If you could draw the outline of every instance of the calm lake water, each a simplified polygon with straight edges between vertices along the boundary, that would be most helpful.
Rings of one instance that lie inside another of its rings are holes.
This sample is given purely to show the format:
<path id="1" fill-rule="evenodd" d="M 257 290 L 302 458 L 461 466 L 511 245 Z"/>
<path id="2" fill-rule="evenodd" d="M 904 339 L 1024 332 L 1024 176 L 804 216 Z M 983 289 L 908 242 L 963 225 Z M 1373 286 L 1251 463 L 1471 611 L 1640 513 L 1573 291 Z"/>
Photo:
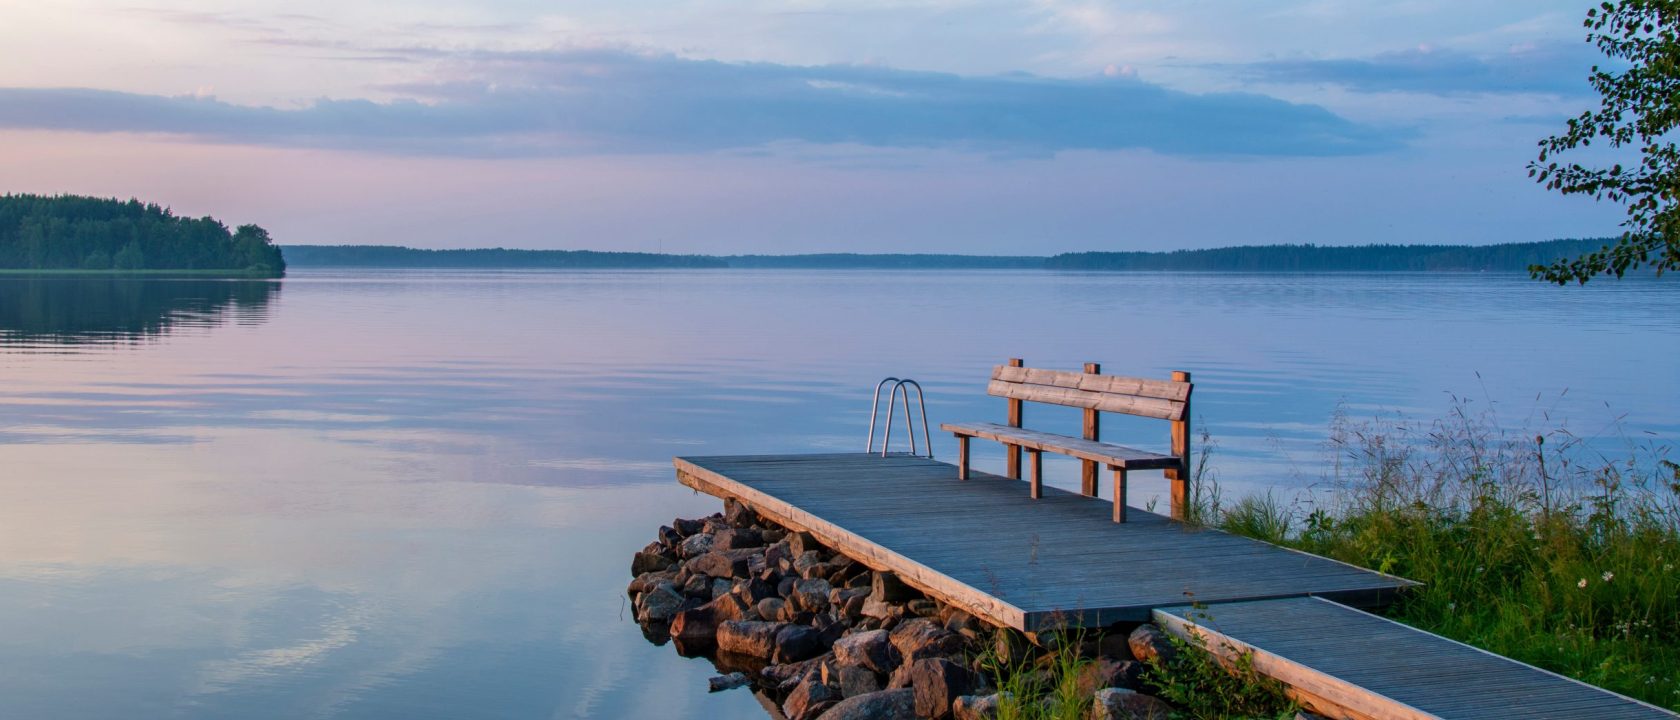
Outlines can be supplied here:
<path id="1" fill-rule="evenodd" d="M 870 388 L 884 375 L 914 376 L 927 387 L 930 421 L 1002 419 L 1003 401 L 983 396 L 989 366 L 1011 356 L 1069 370 L 1090 359 L 1114 373 L 1162 377 L 1176 368 L 1195 372 L 1197 421 L 1219 441 L 1214 461 L 1228 492 L 1305 487 L 1319 477 L 1329 419 L 1339 405 L 1355 417 L 1398 412 L 1424 420 L 1444 415 L 1456 393 L 1513 427 L 1566 425 L 1581 435 L 1671 441 L 1680 436 L 1680 283 L 1645 280 L 1556 289 L 1516 275 L 1071 274 L 991 272 L 299 272 L 281 283 L 0 277 L 0 718 L 375 718 L 762 717 L 748 692 L 704 693 L 710 666 L 644 641 L 623 596 L 631 554 L 673 517 L 707 515 L 720 504 L 675 485 L 671 455 L 861 450 Z M 1164 448 L 1165 423 L 1105 421 L 1105 437 Z M 1075 433 L 1077 415 L 1032 409 L 1028 424 Z M 1046 458 L 1051 483 L 1077 486 L 1077 465 Z M 1134 480 L 1135 503 L 1165 491 L 1149 474 Z M 1000 469 L 1002 451 L 978 442 L 977 467 Z M 949 460 L 954 443 L 937 437 L 936 452 Z"/>

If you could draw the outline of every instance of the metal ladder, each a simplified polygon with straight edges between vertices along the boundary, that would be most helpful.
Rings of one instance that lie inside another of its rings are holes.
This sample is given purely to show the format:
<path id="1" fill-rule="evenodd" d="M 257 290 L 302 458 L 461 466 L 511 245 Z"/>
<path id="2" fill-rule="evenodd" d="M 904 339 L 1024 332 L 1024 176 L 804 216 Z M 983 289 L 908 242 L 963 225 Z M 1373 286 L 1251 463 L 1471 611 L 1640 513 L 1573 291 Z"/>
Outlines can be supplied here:
<path id="1" fill-rule="evenodd" d="M 892 382 L 892 387 L 888 390 L 889 402 L 886 415 L 887 419 L 883 436 L 883 442 L 880 452 L 882 457 L 887 456 L 894 419 L 894 412 L 899 395 L 904 397 L 904 410 L 911 455 L 920 455 L 915 434 L 908 388 L 913 387 L 917 394 L 917 403 L 920 409 L 923 431 L 923 440 L 926 447 L 926 457 L 933 460 L 933 451 L 925 404 L 925 399 L 921 386 L 914 379 L 889 377 L 879 382 L 874 391 L 868 437 L 866 441 L 866 453 L 874 452 L 873 440 L 878 416 L 880 412 L 879 400 L 881 389 Z"/>

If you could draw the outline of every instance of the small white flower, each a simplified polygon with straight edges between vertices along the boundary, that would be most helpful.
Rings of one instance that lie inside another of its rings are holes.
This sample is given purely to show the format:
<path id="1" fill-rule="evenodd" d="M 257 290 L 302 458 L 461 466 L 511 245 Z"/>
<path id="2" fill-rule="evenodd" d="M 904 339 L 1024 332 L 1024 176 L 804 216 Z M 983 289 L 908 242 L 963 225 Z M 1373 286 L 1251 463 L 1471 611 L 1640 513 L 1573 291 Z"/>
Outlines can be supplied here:
<path id="1" fill-rule="evenodd" d="M 1663 567 L 1664 571 L 1672 571 L 1673 565 L 1666 562 Z"/>
<path id="2" fill-rule="evenodd" d="M 1475 571 L 1477 573 L 1481 573 L 1483 572 L 1485 568 L 1481 566 L 1478 566 Z"/>
<path id="3" fill-rule="evenodd" d="M 1613 579 L 1614 575 L 1612 572 L 1607 571 L 1602 574 L 1602 580 L 1607 583 Z"/>
<path id="4" fill-rule="evenodd" d="M 1581 578 L 1577 584 L 1578 588 L 1585 589 L 1588 583 L 1585 578 Z"/>

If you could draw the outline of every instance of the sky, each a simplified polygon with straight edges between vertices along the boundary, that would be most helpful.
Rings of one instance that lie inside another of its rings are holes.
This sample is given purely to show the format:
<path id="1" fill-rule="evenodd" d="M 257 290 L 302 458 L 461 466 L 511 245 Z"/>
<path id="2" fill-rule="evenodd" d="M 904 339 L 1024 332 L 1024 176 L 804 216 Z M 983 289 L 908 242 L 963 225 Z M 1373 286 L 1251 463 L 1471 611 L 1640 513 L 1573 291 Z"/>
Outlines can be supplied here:
<path id="1" fill-rule="evenodd" d="M 1040 254 L 1086 250 L 1157 250 L 1271 243 L 1497 243 L 1616 234 L 1619 208 L 1547 192 L 1526 176 L 1538 142 L 1596 103 L 1585 75 L 1601 59 L 1584 40 L 1585 1 L 1541 0 L 1186 0 L 1182 1 L 792 0 L 782 2 L 442 0 L 0 0 L 0 191 L 138 197 L 188 215 L 264 225 L 281 244 L 401 244 L 420 247 L 516 247 L 708 253 L 901 252 Z"/>

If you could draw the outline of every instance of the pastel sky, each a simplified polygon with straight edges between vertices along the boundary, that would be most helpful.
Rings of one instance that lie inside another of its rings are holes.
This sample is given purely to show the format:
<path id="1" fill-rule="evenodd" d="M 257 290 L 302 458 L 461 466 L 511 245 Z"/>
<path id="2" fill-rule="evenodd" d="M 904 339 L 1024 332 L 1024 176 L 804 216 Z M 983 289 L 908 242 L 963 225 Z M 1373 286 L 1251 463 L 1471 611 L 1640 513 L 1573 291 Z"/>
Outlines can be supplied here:
<path id="1" fill-rule="evenodd" d="M 265 225 L 281 243 L 364 243 L 443 247 L 585 248 L 705 253 L 846 251 L 1035 254 L 1092 249 L 1165 249 L 1263 243 L 1486 243 L 1614 234 L 1620 210 L 1545 192 L 1525 175 L 1537 142 L 1595 101 L 1584 77 L 1599 57 L 1584 41 L 1585 0 L 1334 0 L 1036 1 L 942 0 L 643 1 L 439 0 L 0 0 L 0 192 L 74 193 L 150 199 L 183 213 Z"/>

